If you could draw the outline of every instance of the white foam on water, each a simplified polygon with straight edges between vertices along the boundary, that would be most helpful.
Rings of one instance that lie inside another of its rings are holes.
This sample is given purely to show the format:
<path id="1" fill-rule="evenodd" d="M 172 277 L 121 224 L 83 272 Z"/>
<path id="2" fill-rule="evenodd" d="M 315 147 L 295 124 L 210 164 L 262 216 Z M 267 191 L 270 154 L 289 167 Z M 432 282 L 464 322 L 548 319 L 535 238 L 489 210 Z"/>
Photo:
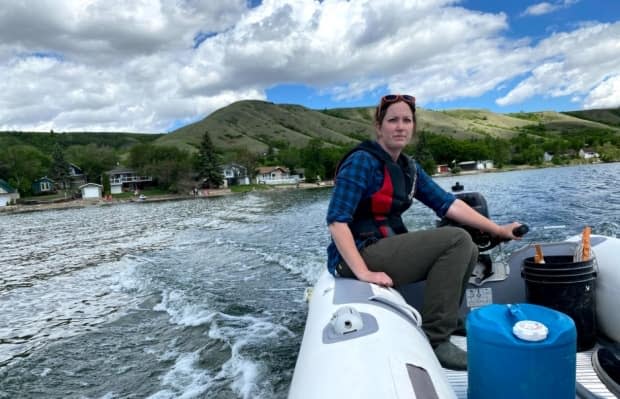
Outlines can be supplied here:
<path id="1" fill-rule="evenodd" d="M 230 386 L 232 390 L 244 399 L 255 398 L 257 389 L 258 388 L 256 383 L 260 374 L 260 367 L 257 363 L 244 358 L 233 352 L 233 357 L 222 366 L 222 371 L 218 374 L 229 378 L 231 377 L 234 379 Z"/>
<path id="2" fill-rule="evenodd" d="M 161 302 L 154 306 L 152 310 L 159 311 L 163 311 L 169 314 L 172 323 L 184 326 L 197 326 L 209 323 L 217 313 L 211 310 L 205 308 L 205 304 L 191 304 L 182 292 L 177 290 L 163 292 Z"/>
<path id="3" fill-rule="evenodd" d="M 325 257 L 317 257 L 317 260 L 310 261 L 305 253 L 304 257 L 300 257 L 292 255 L 287 255 L 275 252 L 270 254 L 265 253 L 263 254 L 265 261 L 273 262 L 279 265 L 283 268 L 289 271 L 299 275 L 308 283 L 313 284 L 318 280 L 318 277 L 322 271 L 326 268 Z"/>
<path id="4" fill-rule="evenodd" d="M 243 355 L 242 350 L 249 345 L 256 345 L 271 339 L 278 338 L 284 335 L 292 338 L 295 334 L 283 326 L 254 316 L 235 316 L 219 313 L 218 318 L 213 321 L 208 333 L 208 337 L 228 342 L 231 346 L 231 358 L 224 363 L 216 378 L 225 378 L 233 380 L 230 386 L 233 391 L 245 399 L 259 397 L 259 382 L 265 377 L 267 372 L 262 364 Z"/>
<path id="5" fill-rule="evenodd" d="M 67 275 L 61 275 L 39 281 L 31 286 L 11 290 L 0 295 L 0 315 L 9 322 L 0 324 L 0 337 L 15 345 L 0 345 L 0 361 L 6 361 L 22 353 L 27 353 L 56 340 L 73 336 L 92 327 L 120 317 L 129 308 L 137 303 L 136 297 L 126 291 L 127 285 L 136 285 L 133 275 L 135 263 L 121 259 L 120 261 L 104 263 L 96 267 L 82 269 Z"/>
<path id="6" fill-rule="evenodd" d="M 109 392 L 105 394 L 99 399 L 116 399 L 118 396 L 113 392 Z"/>
<path id="7" fill-rule="evenodd" d="M 148 397 L 150 399 L 170 399 L 174 398 L 187 399 L 202 397 L 207 391 L 212 384 L 213 378 L 207 371 L 196 366 L 199 360 L 199 352 L 198 351 L 180 355 L 171 370 L 161 377 L 162 386 L 165 388 Z"/>

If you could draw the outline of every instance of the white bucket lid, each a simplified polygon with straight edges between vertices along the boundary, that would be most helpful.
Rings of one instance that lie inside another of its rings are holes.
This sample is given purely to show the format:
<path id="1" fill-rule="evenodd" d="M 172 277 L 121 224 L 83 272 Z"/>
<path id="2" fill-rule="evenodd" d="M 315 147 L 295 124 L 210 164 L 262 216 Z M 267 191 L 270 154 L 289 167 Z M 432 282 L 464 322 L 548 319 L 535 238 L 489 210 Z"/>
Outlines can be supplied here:
<path id="1" fill-rule="evenodd" d="M 543 324 L 537 321 L 531 320 L 521 320 L 513 325 L 513 334 L 520 339 L 525 341 L 536 342 L 541 341 L 547 338 L 549 332 L 547 327 Z"/>

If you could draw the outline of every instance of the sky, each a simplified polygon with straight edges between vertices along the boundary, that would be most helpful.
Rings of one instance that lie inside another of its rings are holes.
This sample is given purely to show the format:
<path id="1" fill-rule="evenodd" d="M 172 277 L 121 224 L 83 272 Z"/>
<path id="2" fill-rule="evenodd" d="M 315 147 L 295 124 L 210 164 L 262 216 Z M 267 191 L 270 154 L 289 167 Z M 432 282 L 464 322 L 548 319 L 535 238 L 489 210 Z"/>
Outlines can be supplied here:
<path id="1" fill-rule="evenodd" d="M 312 109 L 375 106 L 383 94 L 396 93 L 415 95 L 419 107 L 436 110 L 463 108 L 487 109 L 499 113 L 549 111 L 620 107 L 620 0 L 550 0 L 545 2 L 518 0 L 323 0 L 0 0 L 0 131 L 104 131 L 164 133 L 199 120 L 236 101 L 251 99 L 302 105 Z"/>

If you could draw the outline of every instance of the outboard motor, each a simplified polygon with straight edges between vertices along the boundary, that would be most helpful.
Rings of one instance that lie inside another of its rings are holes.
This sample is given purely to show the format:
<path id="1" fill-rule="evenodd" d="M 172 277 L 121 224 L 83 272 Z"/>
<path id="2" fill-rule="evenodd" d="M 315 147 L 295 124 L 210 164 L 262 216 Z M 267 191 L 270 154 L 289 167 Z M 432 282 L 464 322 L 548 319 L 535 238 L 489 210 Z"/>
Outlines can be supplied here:
<path id="1" fill-rule="evenodd" d="M 473 241 L 478 247 L 480 252 L 484 252 L 489 250 L 498 245 L 502 241 L 486 233 L 472 227 L 461 224 L 446 217 L 444 217 L 437 223 L 438 227 L 445 226 L 454 226 L 463 228 L 469 233 Z M 488 218 L 489 216 L 488 208 L 486 200 L 483 195 L 477 192 L 459 192 L 455 194 L 456 198 L 462 200 L 479 213 Z M 463 186 L 461 184 L 458 191 L 462 190 Z"/>
<path id="2" fill-rule="evenodd" d="M 483 253 L 499 245 L 503 240 L 474 228 L 459 223 L 446 217 L 437 222 L 437 226 L 453 226 L 462 228 L 466 230 L 479 250 L 478 261 L 472 272 L 465 290 L 465 294 L 460 309 L 460 315 L 465 317 L 471 309 L 481 307 L 493 303 L 519 303 L 525 301 L 525 290 L 524 283 L 517 269 L 511 273 L 509 265 L 503 262 L 493 262 L 490 253 Z M 477 192 L 465 192 L 462 184 L 455 184 L 453 191 L 455 196 L 466 203 L 482 215 L 489 218 L 489 211 L 487 202 L 483 195 Z M 423 298 L 425 282 L 421 281 L 400 287 L 399 290 L 409 304 L 419 309 L 423 306 Z M 524 235 L 527 231 L 527 227 L 523 225 L 524 230 L 518 235 Z"/>
<path id="3" fill-rule="evenodd" d="M 493 248 L 502 242 L 500 239 L 470 226 L 463 225 L 444 216 L 437 224 L 438 227 L 445 226 L 453 226 L 462 228 L 468 232 L 472 239 L 479 249 L 478 265 L 474 271 L 475 280 L 480 282 L 486 280 L 494 274 L 491 256 L 483 253 Z M 488 206 L 486 200 L 482 194 L 477 192 L 461 192 L 464 187 L 457 182 L 451 189 L 455 194 L 456 198 L 463 201 L 479 213 L 488 218 L 489 216 Z"/>

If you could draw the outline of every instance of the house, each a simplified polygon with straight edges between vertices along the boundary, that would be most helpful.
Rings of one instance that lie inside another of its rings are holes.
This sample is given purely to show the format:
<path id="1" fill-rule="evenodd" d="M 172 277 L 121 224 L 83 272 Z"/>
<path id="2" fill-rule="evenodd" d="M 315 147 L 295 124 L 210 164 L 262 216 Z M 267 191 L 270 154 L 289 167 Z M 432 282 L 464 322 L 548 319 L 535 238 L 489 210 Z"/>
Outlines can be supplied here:
<path id="1" fill-rule="evenodd" d="M 64 182 L 56 182 L 56 189 L 72 189 L 74 188 L 79 189 L 80 186 L 87 183 L 85 175 L 82 169 L 73 163 L 69 163 L 68 166 L 67 187 L 66 188 Z"/>
<path id="2" fill-rule="evenodd" d="M 590 159 L 599 158 L 599 154 L 592 149 L 585 148 L 579 150 L 579 157 L 585 159 Z"/>
<path id="3" fill-rule="evenodd" d="M 79 187 L 82 185 L 87 183 L 85 174 L 84 173 L 82 169 L 76 165 L 72 163 L 69 163 L 69 175 L 71 187 Z"/>
<path id="4" fill-rule="evenodd" d="M 229 163 L 221 166 L 222 171 L 224 178 L 224 187 L 228 187 L 234 185 L 250 185 L 250 178 L 247 173 L 247 168 L 241 165 L 233 163 Z"/>
<path id="5" fill-rule="evenodd" d="M 291 174 L 291 177 L 298 177 L 296 178 L 300 181 L 305 181 L 305 169 L 303 168 L 296 168 L 294 172 L 294 173 Z"/>
<path id="6" fill-rule="evenodd" d="M 260 167 L 257 169 L 256 182 L 258 184 L 268 184 L 272 185 L 279 184 L 295 184 L 299 182 L 299 175 L 291 175 L 289 169 L 282 166 L 268 166 L 266 167 Z"/>
<path id="7" fill-rule="evenodd" d="M 551 162 L 553 160 L 554 154 L 551 152 L 544 152 L 543 157 L 543 161 L 546 162 Z"/>
<path id="8" fill-rule="evenodd" d="M 99 199 L 103 196 L 102 195 L 103 186 L 98 184 L 92 183 L 88 183 L 79 187 L 83 199 Z"/>
<path id="9" fill-rule="evenodd" d="M 119 194 L 125 191 L 134 191 L 142 188 L 153 181 L 152 176 L 141 176 L 135 171 L 131 169 L 118 167 L 105 173 L 109 176 L 111 194 Z"/>
<path id="10" fill-rule="evenodd" d="M 491 160 L 479 160 L 477 161 L 464 161 L 457 164 L 460 169 L 465 172 L 470 171 L 474 171 L 485 170 L 494 168 L 493 161 Z"/>
<path id="11" fill-rule="evenodd" d="M 51 194 L 56 192 L 56 186 L 54 181 L 46 176 L 38 179 L 33 182 L 31 186 L 34 195 L 40 195 Z"/>
<path id="12" fill-rule="evenodd" d="M 437 165 L 436 173 L 439 174 L 443 174 L 450 173 L 450 168 L 448 164 L 441 164 Z"/>
<path id="13" fill-rule="evenodd" d="M 0 206 L 5 206 L 15 202 L 20 198 L 19 192 L 2 179 L 0 179 Z"/>

